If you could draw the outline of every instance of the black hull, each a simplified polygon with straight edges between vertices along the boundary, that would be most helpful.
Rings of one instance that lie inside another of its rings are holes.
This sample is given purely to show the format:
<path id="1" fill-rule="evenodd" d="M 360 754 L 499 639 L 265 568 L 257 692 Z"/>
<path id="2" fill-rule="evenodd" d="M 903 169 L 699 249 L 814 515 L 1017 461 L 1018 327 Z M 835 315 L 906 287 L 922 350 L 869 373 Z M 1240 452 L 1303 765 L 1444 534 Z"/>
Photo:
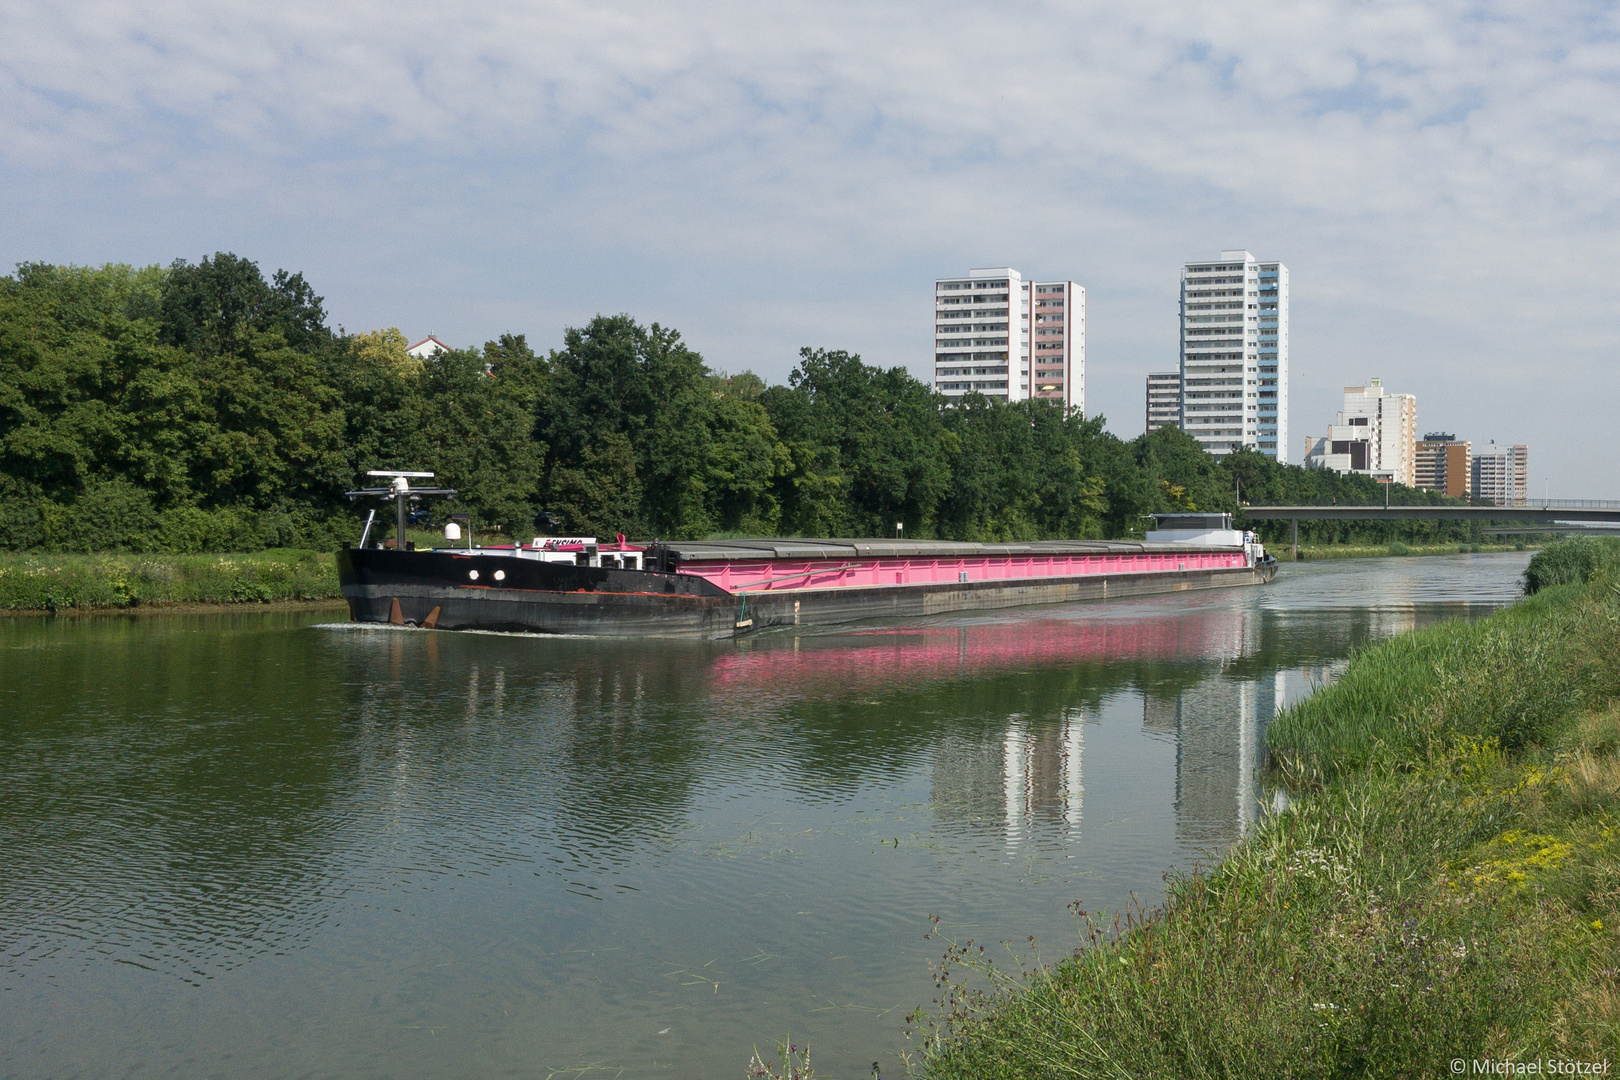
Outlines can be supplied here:
<path id="1" fill-rule="evenodd" d="M 624 637 L 727 638 L 769 627 L 831 625 L 870 619 L 912 618 L 946 613 L 1120 598 L 1267 583 L 1275 572 L 1275 563 L 1252 568 L 1096 575 L 1064 578 L 790 590 L 733 595 L 694 575 L 588 568 L 494 555 L 461 556 L 448 553 L 344 550 L 338 556 L 340 582 L 353 621 L 388 623 L 397 602 L 402 622 L 420 626 L 432 618 L 436 628 Z M 480 571 L 476 583 L 467 577 L 471 569 Z M 494 572 L 503 571 L 504 581 L 494 583 Z"/>

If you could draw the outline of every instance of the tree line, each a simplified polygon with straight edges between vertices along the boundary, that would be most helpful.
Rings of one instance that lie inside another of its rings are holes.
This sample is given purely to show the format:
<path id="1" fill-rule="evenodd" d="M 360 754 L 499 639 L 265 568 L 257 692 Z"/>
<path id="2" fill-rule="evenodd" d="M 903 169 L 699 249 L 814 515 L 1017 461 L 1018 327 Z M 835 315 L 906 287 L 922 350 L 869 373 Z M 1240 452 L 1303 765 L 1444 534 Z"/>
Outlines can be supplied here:
<path id="1" fill-rule="evenodd" d="M 805 348 L 785 386 L 711 369 L 676 331 L 615 314 L 566 331 L 561 347 L 541 355 L 518 334 L 419 360 L 397 329 L 352 334 L 331 328 L 322 300 L 299 272 L 264 275 L 253 261 L 222 253 L 165 267 L 21 265 L 0 283 L 0 548 L 15 550 L 221 551 L 335 544 L 355 537 L 357 511 L 342 494 L 376 468 L 428 469 L 461 494 L 440 512 L 469 512 L 484 531 L 690 538 L 731 535 L 886 536 L 979 540 L 1139 537 L 1148 513 L 1177 510 L 1234 511 L 1243 502 L 1371 504 L 1385 497 L 1372 479 L 1284 465 L 1253 451 L 1216 458 L 1173 428 L 1123 441 L 1091 419 L 1042 402 L 1003 403 L 975 397 L 953 406 L 902 368 L 880 369 L 845 351 Z M 1466 534 L 1456 525 L 1322 522 L 1300 525 L 1305 539 L 1448 539 Z M 1441 495 L 1397 487 L 1396 504 L 1444 501 Z M 1283 525 L 1261 526 L 1275 540 Z"/>

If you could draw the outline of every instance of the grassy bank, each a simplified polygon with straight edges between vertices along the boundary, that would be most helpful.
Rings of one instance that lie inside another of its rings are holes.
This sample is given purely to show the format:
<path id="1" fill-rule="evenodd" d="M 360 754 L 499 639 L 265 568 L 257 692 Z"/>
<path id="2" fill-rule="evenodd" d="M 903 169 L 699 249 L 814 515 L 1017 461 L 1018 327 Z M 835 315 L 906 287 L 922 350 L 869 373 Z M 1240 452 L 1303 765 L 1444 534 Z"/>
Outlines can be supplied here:
<path id="1" fill-rule="evenodd" d="M 329 552 L 282 549 L 250 554 L 216 555 L 0 555 L 0 611 L 128 608 L 145 605 L 200 603 L 232 603 L 327 599 L 339 596 L 334 555 Z"/>
<path id="2" fill-rule="evenodd" d="M 57 611 L 83 609 L 123 609 L 159 605 L 261 603 L 291 601 L 331 600 L 340 598 L 334 552 L 299 549 L 272 549 L 260 552 L 227 554 L 25 554 L 0 552 L 0 612 Z M 448 545 L 441 532 L 409 529 L 406 536 L 421 549 Z M 504 534 L 478 532 L 474 541 L 482 546 L 512 543 Z M 394 536 L 391 521 L 374 527 L 372 540 Z"/>
<path id="3" fill-rule="evenodd" d="M 1385 544 L 1300 544 L 1300 554 L 1304 560 L 1441 555 L 1527 550 L 1524 543 L 1504 544 L 1475 544 L 1455 542 L 1427 544 L 1410 544 L 1398 542 Z M 1285 543 L 1268 546 L 1268 551 L 1284 561 L 1292 558 L 1292 545 Z"/>
<path id="4" fill-rule="evenodd" d="M 923 1072 L 935 1078 L 1451 1076 L 1454 1060 L 1620 1059 L 1620 637 L 1620 548 L 1610 543 L 1581 553 L 1557 544 L 1536 556 L 1530 574 L 1542 591 L 1485 621 L 1439 625 L 1362 652 L 1338 681 L 1278 716 L 1266 733 L 1276 773 L 1294 792 L 1292 807 L 1267 819 L 1209 872 L 1173 877 L 1161 909 L 1083 919 L 1088 944 L 1057 965 L 998 974 L 973 946 L 953 949 L 945 966 L 941 1015 L 916 1018 L 924 1044 Z M 976 973 L 981 990 L 953 989 Z"/>

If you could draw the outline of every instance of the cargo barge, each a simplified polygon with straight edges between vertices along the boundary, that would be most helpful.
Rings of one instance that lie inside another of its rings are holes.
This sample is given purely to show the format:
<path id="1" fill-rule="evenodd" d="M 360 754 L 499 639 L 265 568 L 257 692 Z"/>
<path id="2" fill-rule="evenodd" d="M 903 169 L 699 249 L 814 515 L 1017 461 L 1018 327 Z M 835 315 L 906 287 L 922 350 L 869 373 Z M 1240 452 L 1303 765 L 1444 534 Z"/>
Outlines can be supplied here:
<path id="1" fill-rule="evenodd" d="M 865 539 L 760 539 L 632 544 L 621 538 L 602 544 L 592 537 L 538 538 L 528 545 L 410 550 L 408 545 L 347 547 L 338 553 L 339 580 L 353 620 L 449 630 L 481 630 L 630 637 L 730 638 L 772 627 L 810 626 L 1135 596 L 1267 583 L 1277 566 L 1251 534 L 1231 529 L 1229 515 L 1156 515 L 1155 527 L 1142 542 L 1090 541 L 983 543 Z"/>

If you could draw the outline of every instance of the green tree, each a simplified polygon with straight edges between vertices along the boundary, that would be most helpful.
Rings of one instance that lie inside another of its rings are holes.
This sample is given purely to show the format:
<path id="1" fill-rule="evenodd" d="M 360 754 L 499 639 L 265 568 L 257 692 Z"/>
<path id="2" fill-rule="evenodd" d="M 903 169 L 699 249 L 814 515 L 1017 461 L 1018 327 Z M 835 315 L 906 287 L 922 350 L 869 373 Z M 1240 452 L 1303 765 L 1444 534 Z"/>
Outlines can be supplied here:
<path id="1" fill-rule="evenodd" d="M 160 308 L 163 341 L 203 356 L 238 351 L 251 333 L 278 332 L 290 347 L 303 352 L 319 352 L 333 343 L 333 335 L 326 325 L 322 297 L 316 296 L 301 274 L 278 270 L 268 283 L 254 262 L 223 251 L 194 265 L 177 258 L 163 280 Z"/>
<path id="2" fill-rule="evenodd" d="M 1189 503 L 1204 512 L 1231 512 L 1235 505 L 1230 474 L 1191 436 L 1176 428 L 1164 427 L 1136 439 L 1132 444 L 1137 464 L 1149 482 L 1157 486 L 1161 495 L 1147 512 L 1166 512 L 1184 508 Z M 1178 499 L 1172 489 L 1180 489 L 1182 494 Z"/>
<path id="3" fill-rule="evenodd" d="M 377 365 L 401 377 L 420 373 L 425 365 L 423 360 L 408 353 L 409 341 L 396 326 L 354 335 L 349 343 L 356 361 Z"/>
<path id="4" fill-rule="evenodd" d="M 16 538 L 50 546 L 144 547 L 161 545 L 174 530 L 150 515 L 252 507 L 283 520 L 282 534 L 328 514 L 341 472 L 341 408 L 321 361 L 288 347 L 279 329 L 239 328 L 229 352 L 197 352 L 165 343 L 161 316 L 169 271 L 123 267 L 82 268 L 27 265 L 0 284 L 0 470 L 12 495 L 31 500 L 33 512 L 7 515 Z"/>
<path id="5" fill-rule="evenodd" d="M 507 335 L 478 349 L 445 351 L 415 366 L 379 362 L 374 339 L 354 340 L 340 368 L 347 398 L 346 475 L 357 478 L 369 469 L 395 468 L 435 472 L 435 482 L 456 488 L 460 493 L 444 510 L 471 512 L 481 529 L 496 528 L 518 537 L 535 526 L 546 446 L 535 438 L 535 416 L 547 393 L 547 362 L 533 353 L 522 336 Z"/>
<path id="6" fill-rule="evenodd" d="M 636 471 L 636 451 L 627 436 L 609 430 L 586 445 L 576 465 L 558 465 L 551 473 L 548 506 L 565 532 L 586 535 L 608 536 L 627 529 L 641 512 L 642 490 Z"/>
<path id="7" fill-rule="evenodd" d="M 1104 510 L 1102 478 L 1087 474 L 1085 452 L 1100 433 L 1097 426 L 1042 400 L 1008 404 L 974 395 L 943 413 L 944 425 L 953 439 L 946 450 L 953 477 L 941 508 L 940 535 L 960 539 L 1008 541 L 1101 535 Z"/>
<path id="8" fill-rule="evenodd" d="M 675 331 L 658 326 L 642 327 L 627 315 L 596 317 L 586 327 L 567 330 L 564 348 L 551 354 L 552 388 L 537 425 L 548 448 L 545 506 L 565 531 L 609 533 L 620 530 L 671 537 L 699 537 L 718 530 L 771 531 L 780 519 L 773 483 L 788 459 L 763 408 L 715 377 Z"/>
<path id="9" fill-rule="evenodd" d="M 328 329 L 322 300 L 300 274 L 278 271 L 267 280 L 252 261 L 222 252 L 193 265 L 75 267 L 26 262 L 0 281 L 0 548 L 221 550 L 291 543 L 325 544 L 352 535 L 354 510 L 341 496 L 369 468 L 428 469 L 461 493 L 451 506 L 516 536 L 531 528 L 689 538 L 718 532 L 889 535 L 899 520 L 909 536 L 997 539 L 1140 535 L 1148 513 L 1169 510 L 1239 511 L 1238 501 L 1283 504 L 1444 502 L 1440 495 L 1277 462 L 1251 450 L 1214 458 L 1187 435 L 1170 428 L 1125 443 L 1107 432 L 1103 417 L 1083 418 L 1042 402 L 946 401 L 902 369 L 881 370 L 844 351 L 804 348 L 786 386 L 768 386 L 755 373 L 717 374 L 671 329 L 610 315 L 566 331 L 563 348 L 541 358 L 514 334 L 425 361 L 409 358 L 397 328 L 342 338 Z M 1467 537 L 1467 526 L 1446 523 L 1314 522 L 1301 526 L 1305 539 L 1374 542 Z M 1284 538 L 1286 521 L 1259 525 L 1269 543 Z"/>
<path id="10" fill-rule="evenodd" d="M 833 524 L 848 535 L 891 535 L 896 522 L 904 522 L 910 536 L 934 536 L 939 502 L 951 482 L 939 396 L 900 367 L 883 370 L 862 363 L 859 356 L 845 352 L 804 348 L 787 387 L 772 387 L 760 399 L 787 449 L 787 472 L 781 477 L 779 502 L 801 514 L 808 511 L 825 521 L 827 493 L 836 490 L 843 496 L 841 519 Z M 813 522 L 802 517 L 786 521 L 797 532 Z M 816 470 L 811 477 L 799 472 L 806 467 Z"/>

